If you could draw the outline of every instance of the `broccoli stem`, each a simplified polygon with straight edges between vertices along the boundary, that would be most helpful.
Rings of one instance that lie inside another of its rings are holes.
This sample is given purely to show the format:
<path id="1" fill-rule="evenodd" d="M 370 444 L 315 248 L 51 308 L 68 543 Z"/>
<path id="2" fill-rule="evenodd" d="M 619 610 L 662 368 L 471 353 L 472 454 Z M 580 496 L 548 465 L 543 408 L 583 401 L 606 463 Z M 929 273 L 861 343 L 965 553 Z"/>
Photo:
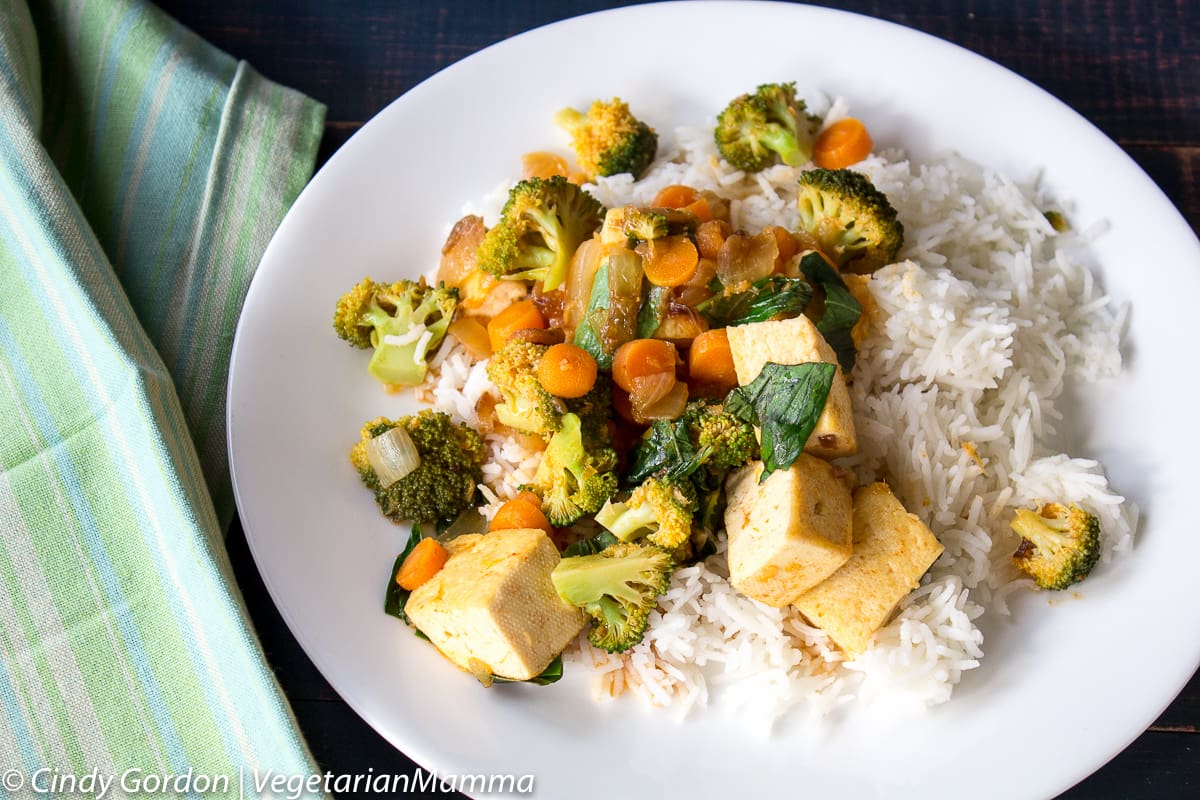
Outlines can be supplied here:
<path id="1" fill-rule="evenodd" d="M 649 503 L 634 507 L 620 503 L 613 503 L 600 511 L 596 516 L 596 521 L 610 531 L 619 539 L 627 542 L 654 531 L 657 527 L 657 521 L 653 509 Z"/>

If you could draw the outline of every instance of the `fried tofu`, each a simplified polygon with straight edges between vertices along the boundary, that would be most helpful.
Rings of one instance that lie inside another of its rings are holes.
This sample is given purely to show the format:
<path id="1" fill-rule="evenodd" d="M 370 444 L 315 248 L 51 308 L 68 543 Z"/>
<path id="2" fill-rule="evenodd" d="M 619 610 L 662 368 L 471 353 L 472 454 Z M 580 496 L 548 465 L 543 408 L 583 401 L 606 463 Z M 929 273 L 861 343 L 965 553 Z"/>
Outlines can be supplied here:
<path id="1" fill-rule="evenodd" d="M 735 589 L 748 597 L 778 608 L 789 604 L 840 568 L 851 556 L 851 493 L 840 471 L 822 459 L 802 453 L 789 469 L 773 471 L 763 484 L 758 482 L 764 467 L 759 461 L 736 470 L 727 480 L 727 506 L 725 514 L 730 580 Z"/>
<path id="2" fill-rule="evenodd" d="M 560 599 L 549 577 L 561 556 L 545 532 L 537 529 L 515 529 L 459 536 L 448 543 L 449 559 L 435 576 L 412 592 L 404 610 L 411 620 L 449 660 L 477 676 L 494 675 L 514 680 L 525 680 L 539 675 L 585 626 L 584 612 Z"/>
<path id="3" fill-rule="evenodd" d="M 944 547 L 921 521 L 902 506 L 885 483 L 878 482 L 858 488 L 853 495 L 853 552 L 846 564 L 827 579 L 798 598 L 794 604 L 811 623 L 825 631 L 844 652 L 853 658 L 866 650 L 875 632 L 886 623 L 901 600 L 919 585 L 922 577 L 942 552 Z"/>
<path id="4" fill-rule="evenodd" d="M 726 331 L 738 381 L 743 386 L 752 382 L 762 370 L 764 365 L 771 362 L 788 365 L 815 362 L 838 364 L 837 355 L 809 319 L 802 315 L 791 319 L 768 321 L 728 327 Z M 807 453 L 829 459 L 850 455 L 858 450 L 850 398 L 842 368 L 838 365 L 824 409 L 804 448 Z"/>

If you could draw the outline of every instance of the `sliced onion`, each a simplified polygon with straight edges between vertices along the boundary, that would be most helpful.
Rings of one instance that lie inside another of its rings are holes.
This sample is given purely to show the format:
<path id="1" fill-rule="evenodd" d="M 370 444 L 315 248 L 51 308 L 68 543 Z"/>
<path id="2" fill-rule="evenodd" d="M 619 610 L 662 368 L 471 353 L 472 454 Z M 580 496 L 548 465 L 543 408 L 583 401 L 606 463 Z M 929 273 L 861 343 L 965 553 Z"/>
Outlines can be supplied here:
<path id="1" fill-rule="evenodd" d="M 599 332 L 602 341 L 608 350 L 613 351 L 622 344 L 636 338 L 637 318 L 642 298 L 643 270 L 641 257 L 634 251 L 623 248 L 610 248 L 607 253 L 609 288 L 609 301 L 607 314 Z"/>
<path id="2" fill-rule="evenodd" d="M 491 355 L 491 347 L 487 331 L 483 324 L 473 317 L 461 316 L 454 319 L 448 328 L 447 333 L 459 341 L 475 360 L 481 360 Z"/>
<path id="3" fill-rule="evenodd" d="M 369 440 L 365 445 L 367 460 L 375 471 L 382 487 L 386 488 L 403 478 L 417 468 L 421 461 L 419 454 L 413 442 L 403 427 L 397 426 Z"/>
<path id="4" fill-rule="evenodd" d="M 750 283 L 773 273 L 778 254 L 778 243 L 771 231 L 763 231 L 752 237 L 736 233 L 727 237 L 718 254 L 717 265 L 717 275 L 725 286 L 738 286 L 744 283 Z"/>
<path id="5" fill-rule="evenodd" d="M 461 286 L 468 276 L 476 269 L 478 248 L 486 232 L 483 219 L 477 216 L 469 215 L 459 220 L 452 229 L 442 249 L 442 254 L 436 278 L 437 282 L 443 282 L 448 286 Z"/>
<path id="6" fill-rule="evenodd" d="M 678 347 L 687 347 L 701 333 L 708 330 L 708 324 L 691 307 L 681 303 L 672 303 L 669 311 L 654 333 L 653 337 L 670 341 Z"/>
<path id="7" fill-rule="evenodd" d="M 647 375 L 630 378 L 630 388 L 631 402 L 635 408 L 645 408 L 655 403 L 667 394 L 674 386 L 677 381 L 674 370 L 667 372 L 658 372 Z"/>
<path id="8" fill-rule="evenodd" d="M 597 237 L 582 242 L 572 257 L 565 285 L 565 295 L 562 312 L 564 328 L 572 334 L 585 315 L 595 273 L 599 267 L 604 248 Z"/>
<path id="9" fill-rule="evenodd" d="M 635 406 L 634 414 L 642 422 L 647 422 L 658 419 L 676 419 L 684 413 L 689 396 L 687 384 L 682 382 L 677 382 L 666 395 L 645 409 L 639 414 Z"/>
<path id="10" fill-rule="evenodd" d="M 688 396 L 686 384 L 678 382 L 674 372 L 661 372 L 642 377 L 634 378 L 630 399 L 632 414 L 637 422 L 647 422 L 654 419 L 674 419 L 683 412 Z"/>

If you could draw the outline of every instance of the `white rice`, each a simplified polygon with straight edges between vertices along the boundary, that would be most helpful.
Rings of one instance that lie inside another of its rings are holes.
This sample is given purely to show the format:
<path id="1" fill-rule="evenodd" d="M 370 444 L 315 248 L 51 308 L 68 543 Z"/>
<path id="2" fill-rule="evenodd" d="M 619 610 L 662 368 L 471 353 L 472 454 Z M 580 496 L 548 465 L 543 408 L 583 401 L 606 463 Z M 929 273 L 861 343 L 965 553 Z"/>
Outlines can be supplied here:
<path id="1" fill-rule="evenodd" d="M 859 354 L 851 385 L 860 452 L 842 461 L 863 483 L 885 479 L 903 504 L 926 523 L 946 547 L 944 553 L 863 655 L 848 663 L 825 635 L 792 610 L 771 608 L 740 595 L 728 583 L 724 552 L 676 572 L 642 643 L 621 657 L 597 651 L 582 636 L 565 658 L 594 671 L 594 694 L 601 699 L 629 693 L 654 706 L 671 707 L 681 716 L 704 705 L 718 705 L 767 729 L 792 710 L 817 719 L 855 700 L 921 709 L 947 701 L 965 672 L 978 666 L 983 655 L 979 618 L 985 613 L 1007 614 L 1010 594 L 1033 586 L 1010 565 L 1017 540 L 1007 526 L 1015 509 L 1067 497 L 1101 517 L 1105 559 L 1131 546 L 1138 510 L 1111 490 L 1098 463 L 1057 452 L 1055 425 L 1063 418 L 1058 403 L 1068 381 L 1094 382 L 1118 374 L 1125 309 L 1105 295 L 1085 262 L 1087 235 L 1055 233 L 1040 210 L 1048 205 L 1034 183 L 1022 184 L 949 153 L 918 164 L 897 151 L 875 155 L 859 165 L 897 209 L 906 234 L 900 262 L 877 271 L 869 285 L 880 312 Z M 649 173 L 635 185 L 627 176 L 604 179 L 589 188 L 604 205 L 647 204 L 662 187 L 678 183 L 715 191 L 730 200 L 733 226 L 753 231 L 770 224 L 796 227 L 795 188 L 799 170 L 780 165 L 753 176 L 733 170 L 717 158 L 709 127 L 678 129 Z M 433 361 L 436 376 L 424 390 L 436 408 L 476 425 L 476 403 L 489 389 L 484 363 L 471 364 L 466 352 L 451 342 Z M 503 436 L 488 434 L 491 458 L 483 476 L 487 517 L 533 475 L 538 456 Z M 505 184 L 471 210 L 493 223 L 508 190 Z M 847 114 L 844 102 L 833 102 L 826 122 Z"/>

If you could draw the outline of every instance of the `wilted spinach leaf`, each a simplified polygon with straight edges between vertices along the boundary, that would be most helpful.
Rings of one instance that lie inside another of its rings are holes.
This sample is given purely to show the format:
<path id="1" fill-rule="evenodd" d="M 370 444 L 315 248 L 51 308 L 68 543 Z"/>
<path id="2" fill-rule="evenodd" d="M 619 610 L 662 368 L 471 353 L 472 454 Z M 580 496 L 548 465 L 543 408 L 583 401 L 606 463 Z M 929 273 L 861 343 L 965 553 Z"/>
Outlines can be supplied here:
<path id="1" fill-rule="evenodd" d="M 728 295 L 720 294 L 699 304 L 696 309 L 715 327 L 724 327 L 764 321 L 780 315 L 795 316 L 803 312 L 812 296 L 812 287 L 804 279 L 770 275 L 755 281 L 748 290 Z"/>
<path id="2" fill-rule="evenodd" d="M 638 485 L 654 474 L 664 474 L 670 480 L 680 480 L 690 475 L 699 465 L 697 453 L 685 425 L 666 420 L 655 420 L 630 456 L 630 464 L 625 477 L 626 485 Z"/>
<path id="3" fill-rule="evenodd" d="M 799 268 L 812 284 L 820 286 L 824 292 L 824 312 L 816 326 L 833 349 L 844 372 L 849 373 L 853 368 L 856 357 L 856 350 L 850 332 L 861 316 L 862 310 L 861 305 L 850 293 L 841 275 L 820 255 L 814 252 L 802 257 Z"/>
<path id="4" fill-rule="evenodd" d="M 606 530 L 602 531 L 591 537 L 579 540 L 568 546 L 562 553 L 562 558 L 596 554 L 619 541 L 615 535 Z"/>

